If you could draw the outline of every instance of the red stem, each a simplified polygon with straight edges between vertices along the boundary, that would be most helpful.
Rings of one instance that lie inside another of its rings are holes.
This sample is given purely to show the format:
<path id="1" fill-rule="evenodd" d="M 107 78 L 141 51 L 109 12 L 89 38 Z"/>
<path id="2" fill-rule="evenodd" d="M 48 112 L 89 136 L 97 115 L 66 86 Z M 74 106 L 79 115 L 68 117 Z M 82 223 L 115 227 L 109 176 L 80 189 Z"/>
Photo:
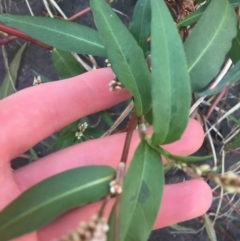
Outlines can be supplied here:
<path id="1" fill-rule="evenodd" d="M 13 36 L 5 36 L 7 37 L 0 38 L 0 45 L 5 45 L 9 43 L 18 38 L 19 37 Z"/>
<path id="2" fill-rule="evenodd" d="M 26 40 L 27 41 L 31 42 L 40 46 L 48 50 L 51 50 L 52 48 L 52 47 L 40 42 L 33 38 L 32 38 L 29 36 L 23 33 L 16 29 L 0 24 L 0 31 L 2 31 L 8 34 L 10 34 L 15 36 Z"/>
<path id="3" fill-rule="evenodd" d="M 79 12 L 70 17 L 69 20 L 72 21 L 85 15 L 90 12 L 91 12 L 91 11 L 90 7 L 88 7 Z"/>

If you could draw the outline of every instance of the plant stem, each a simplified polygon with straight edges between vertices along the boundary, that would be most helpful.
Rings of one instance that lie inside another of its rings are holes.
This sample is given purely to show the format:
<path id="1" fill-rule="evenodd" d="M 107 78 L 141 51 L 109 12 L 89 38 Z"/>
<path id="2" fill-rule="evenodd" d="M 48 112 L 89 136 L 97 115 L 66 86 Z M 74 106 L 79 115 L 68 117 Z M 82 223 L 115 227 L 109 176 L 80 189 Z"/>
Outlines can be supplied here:
<path id="1" fill-rule="evenodd" d="M 71 21 L 72 21 L 85 15 L 90 12 L 91 12 L 91 10 L 89 6 L 88 8 L 86 8 L 75 14 L 68 19 Z"/>
<path id="2" fill-rule="evenodd" d="M 14 40 L 15 40 L 19 37 L 13 36 L 8 36 L 0 38 L 0 45 L 5 45 L 13 41 Z"/>
<path id="3" fill-rule="evenodd" d="M 132 136 L 134 129 L 135 124 L 137 119 L 135 112 L 133 112 L 131 116 L 131 118 L 128 124 L 127 128 L 127 132 L 126 136 L 123 150 L 122 155 L 120 162 L 126 163 L 127 162 L 127 158 L 130 146 L 130 144 Z"/>
<path id="4" fill-rule="evenodd" d="M 120 172 L 124 171 L 122 170 L 118 170 L 118 169 L 122 169 L 122 166 L 124 167 L 126 166 L 127 158 L 129 150 L 132 137 L 134 129 L 135 124 L 137 119 L 135 112 L 133 112 L 131 116 L 130 120 L 127 127 L 127 132 L 126 136 L 123 150 L 121 159 L 117 170 L 117 178 L 116 180 L 120 182 L 122 185 L 123 181 L 124 180 L 117 180 Z M 120 218 L 120 207 L 121 195 L 117 195 L 116 197 L 115 208 L 115 214 L 114 233 L 114 241 L 119 241 L 119 236 Z M 124 177 L 120 177 L 121 179 Z M 123 164 L 125 165 L 121 165 L 122 164 Z"/>
<path id="5" fill-rule="evenodd" d="M 40 42 L 33 38 L 32 38 L 29 36 L 23 33 L 16 29 L 0 24 L 0 31 L 2 31 L 8 34 L 10 34 L 23 39 L 25 40 L 33 43 L 39 45 L 39 46 L 44 48 L 48 50 L 50 50 L 53 48 L 50 46 Z"/>

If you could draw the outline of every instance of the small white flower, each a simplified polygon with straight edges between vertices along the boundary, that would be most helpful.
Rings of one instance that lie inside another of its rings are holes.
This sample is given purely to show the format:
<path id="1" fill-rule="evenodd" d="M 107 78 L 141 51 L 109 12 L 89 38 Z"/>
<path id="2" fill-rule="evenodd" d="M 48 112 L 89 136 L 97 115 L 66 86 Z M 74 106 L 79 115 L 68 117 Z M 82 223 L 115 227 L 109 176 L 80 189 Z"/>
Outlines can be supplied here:
<path id="1" fill-rule="evenodd" d="M 88 126 L 87 122 L 82 123 L 84 124 L 80 123 L 79 123 L 77 127 L 78 129 L 79 130 L 75 133 L 75 137 L 77 137 L 77 139 L 81 139 L 81 137 L 82 137 L 84 132 L 87 128 Z"/>
<path id="2" fill-rule="evenodd" d="M 40 76 L 37 76 L 37 79 L 35 76 L 33 82 L 33 86 L 42 84 L 42 81 Z"/>

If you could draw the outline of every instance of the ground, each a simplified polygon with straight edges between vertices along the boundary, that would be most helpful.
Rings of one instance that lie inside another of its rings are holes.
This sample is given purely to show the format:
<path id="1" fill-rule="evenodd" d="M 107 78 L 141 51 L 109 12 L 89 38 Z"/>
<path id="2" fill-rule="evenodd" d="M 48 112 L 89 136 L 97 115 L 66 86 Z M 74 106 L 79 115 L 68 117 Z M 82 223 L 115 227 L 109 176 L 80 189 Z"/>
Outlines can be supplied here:
<path id="1" fill-rule="evenodd" d="M 57 80 L 58 77 L 52 65 L 49 51 L 44 50 L 40 47 L 30 43 L 28 45 L 23 57 L 17 80 L 17 89 L 20 90 L 32 85 L 34 75 L 31 70 L 34 70 L 44 76 L 51 80 Z M 187 231 L 183 232 L 178 232 L 171 228 L 165 228 L 153 232 L 149 240 L 152 241 L 170 240 L 187 241 L 193 240 L 198 241 L 202 241 L 209 240 L 205 230 L 200 231 L 197 233 Z M 233 213 L 229 214 L 236 219 L 234 220 L 223 217 L 219 223 L 223 228 L 223 233 L 219 232 L 219 227 L 216 228 L 217 231 L 218 241 L 229 240 L 240 240 L 239 231 L 239 217 Z M 71 16 L 77 12 L 89 6 L 89 1 L 83 0 L 63 0 L 58 1 L 59 5 L 63 10 L 67 16 Z M 1 0 L 5 12 L 17 14 L 29 14 L 25 0 L 11 0 L 5 1 Z M 133 8 L 136 0 L 129 1 L 125 0 L 115 0 L 113 7 L 128 16 L 132 15 Z M 5 46 L 7 52 L 9 63 L 23 42 L 22 40 L 17 40 Z M 42 1 L 38 0 L 29 1 L 35 15 L 42 15 L 45 10 Z M 180 181 L 187 177 L 180 171 L 172 175 L 168 175 L 166 183 L 172 183 Z M 203 227 L 203 223 L 199 220 L 195 220 L 189 221 L 181 225 L 192 229 L 199 230 Z M 92 15 L 91 12 L 80 19 L 77 20 L 79 23 L 94 27 Z M 45 146 L 37 145 L 35 149 L 40 157 L 46 155 L 48 152 Z M 230 166 L 238 161 L 237 155 L 232 154 L 227 155 L 227 166 Z M 14 168 L 17 168 L 22 165 L 26 164 L 28 160 L 24 158 L 19 158 L 12 163 Z M 2 55 L 0 57 L 0 81 L 2 80 L 5 74 L 5 68 Z M 221 126 L 222 130 L 222 133 L 229 132 L 228 122 L 226 122 Z M 215 213 L 217 204 L 216 196 L 214 204 L 209 211 L 209 213 Z M 127 26 L 129 22 L 128 17 L 122 15 L 121 17 Z M 237 88 L 233 94 L 233 96 L 237 97 L 239 92 Z M 206 153 L 206 148 L 201 150 Z M 237 101 L 234 97 L 232 101 Z M 235 204 L 237 209 L 239 205 Z M 224 212 L 229 208 L 221 211 Z"/>

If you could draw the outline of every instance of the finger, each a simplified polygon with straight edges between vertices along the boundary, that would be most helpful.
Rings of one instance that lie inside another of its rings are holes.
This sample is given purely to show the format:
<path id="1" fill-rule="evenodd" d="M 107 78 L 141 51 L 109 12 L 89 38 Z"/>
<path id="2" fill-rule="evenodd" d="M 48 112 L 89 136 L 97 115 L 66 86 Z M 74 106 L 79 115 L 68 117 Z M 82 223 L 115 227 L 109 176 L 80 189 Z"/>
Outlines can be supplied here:
<path id="1" fill-rule="evenodd" d="M 210 188 L 204 181 L 198 180 L 192 180 L 177 184 L 166 185 L 164 189 L 164 193 L 161 208 L 158 214 L 157 219 L 155 223 L 154 229 L 156 229 L 198 217 L 206 212 L 209 208 L 211 204 L 212 200 L 212 193 Z M 70 212 L 64 215 L 49 225 L 39 231 L 38 234 L 39 241 L 49 241 L 53 239 L 61 236 L 67 233 L 77 227 L 81 221 L 88 221 L 92 215 L 96 214 L 99 210 L 101 206 L 101 202 L 88 205 Z M 111 208 L 113 204 L 113 199 L 107 207 L 105 212 L 105 216 L 108 217 L 110 213 Z M 141 229 L 141 223 L 138 228 Z"/>
<path id="2" fill-rule="evenodd" d="M 1 101 L 0 102 L 0 144 L 1 148 L 0 157 L 1 160 L 10 160 L 15 157 L 24 152 L 37 143 L 68 124 L 82 117 L 110 107 L 126 99 L 130 96 L 126 90 L 122 90 L 115 92 L 109 92 L 108 83 L 113 79 L 113 73 L 109 68 L 105 68 L 89 72 L 79 76 L 62 81 L 52 82 L 25 89 Z"/>
<path id="3" fill-rule="evenodd" d="M 13 240 L 10 241 L 38 241 L 37 234 L 38 233 L 34 232 L 29 234 L 28 234 L 20 237 Z"/>
<path id="4" fill-rule="evenodd" d="M 127 134 L 122 133 L 103 138 L 85 142 L 65 149 L 52 154 L 26 166 L 17 170 L 13 174 L 15 179 L 19 187 L 23 190 L 25 190 L 31 186 L 51 176 L 72 168 L 89 165 L 107 165 L 115 168 L 119 162 L 122 153 L 125 136 Z M 172 144 L 166 145 L 167 150 L 168 150 L 175 154 L 182 155 L 188 155 L 194 153 L 201 145 L 203 141 L 204 135 L 202 128 L 198 122 L 192 119 L 190 119 L 186 129 L 180 140 Z M 128 163 L 129 163 L 139 142 L 138 132 L 135 132 L 132 139 L 128 159 Z"/>

